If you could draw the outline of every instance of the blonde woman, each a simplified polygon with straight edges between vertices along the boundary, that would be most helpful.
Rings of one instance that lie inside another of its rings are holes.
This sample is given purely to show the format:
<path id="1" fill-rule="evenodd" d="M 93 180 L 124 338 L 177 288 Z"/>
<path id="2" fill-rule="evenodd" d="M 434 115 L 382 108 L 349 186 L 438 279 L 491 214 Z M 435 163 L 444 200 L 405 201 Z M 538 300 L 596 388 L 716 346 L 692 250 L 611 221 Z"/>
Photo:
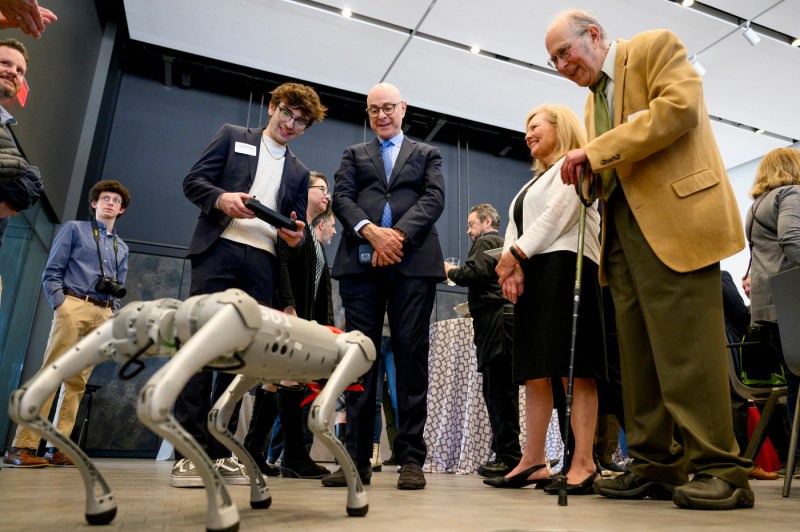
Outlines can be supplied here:
<path id="1" fill-rule="evenodd" d="M 511 204 L 503 254 L 496 268 L 505 297 L 515 303 L 513 361 L 513 379 L 525 385 L 527 436 L 522 458 L 517 466 L 505 477 L 483 480 L 488 485 L 501 488 L 519 488 L 533 484 L 549 493 L 557 493 L 559 482 L 553 483 L 545 455 L 545 441 L 553 406 L 552 386 L 560 381 L 565 385 L 569 369 L 570 346 L 580 203 L 573 188 L 564 186 L 559 175 L 564 154 L 587 143 L 585 132 L 578 118 L 569 108 L 558 105 L 542 105 L 530 112 L 526 120 L 526 142 L 535 160 L 533 167 L 534 177 L 524 185 Z M 587 209 L 583 277 L 574 370 L 574 398 L 571 421 L 575 447 L 567 477 L 568 494 L 591 494 L 596 472 L 592 451 L 597 413 L 597 392 L 594 378 L 604 363 L 603 339 L 601 330 L 598 277 L 599 248 L 599 212 L 595 207 Z"/>

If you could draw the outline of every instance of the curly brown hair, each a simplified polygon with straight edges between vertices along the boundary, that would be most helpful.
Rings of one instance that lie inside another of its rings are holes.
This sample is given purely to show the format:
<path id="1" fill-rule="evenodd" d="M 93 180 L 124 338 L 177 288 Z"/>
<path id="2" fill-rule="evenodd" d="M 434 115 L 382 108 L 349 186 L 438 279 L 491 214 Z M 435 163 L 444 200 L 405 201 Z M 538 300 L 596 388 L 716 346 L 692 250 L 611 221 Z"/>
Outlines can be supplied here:
<path id="1" fill-rule="evenodd" d="M 271 103 L 276 106 L 281 103 L 293 108 L 299 108 L 303 114 L 308 116 L 308 128 L 316 121 L 322 122 L 326 116 L 327 108 L 321 102 L 319 97 L 315 90 L 310 86 L 289 82 L 279 86 L 271 92 Z"/>
<path id="2" fill-rule="evenodd" d="M 122 199 L 122 208 L 126 209 L 130 203 L 130 194 L 127 188 L 118 181 L 116 180 L 101 180 L 94 185 L 89 192 L 88 197 L 90 215 L 95 216 L 96 209 L 91 204 L 97 202 L 103 192 L 109 192 L 119 194 Z M 118 217 L 123 215 L 121 213 Z"/>

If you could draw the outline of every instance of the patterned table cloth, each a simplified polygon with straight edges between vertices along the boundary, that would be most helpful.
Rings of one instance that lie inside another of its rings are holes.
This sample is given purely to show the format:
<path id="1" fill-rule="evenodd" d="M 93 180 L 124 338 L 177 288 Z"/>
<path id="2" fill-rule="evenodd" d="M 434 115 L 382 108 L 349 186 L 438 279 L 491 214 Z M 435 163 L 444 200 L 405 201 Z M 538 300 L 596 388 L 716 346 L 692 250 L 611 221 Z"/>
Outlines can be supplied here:
<path id="1" fill-rule="evenodd" d="M 482 464 L 494 458 L 490 447 L 492 434 L 482 392 L 482 375 L 478 372 L 471 317 L 434 322 L 430 327 L 428 413 L 424 436 L 427 447 L 425 471 L 464 474 L 473 473 Z M 558 428 L 557 416 L 552 415 L 546 443 L 546 456 L 550 459 L 563 457 L 563 445 Z M 521 443 L 524 447 L 524 388 L 520 386 Z"/>

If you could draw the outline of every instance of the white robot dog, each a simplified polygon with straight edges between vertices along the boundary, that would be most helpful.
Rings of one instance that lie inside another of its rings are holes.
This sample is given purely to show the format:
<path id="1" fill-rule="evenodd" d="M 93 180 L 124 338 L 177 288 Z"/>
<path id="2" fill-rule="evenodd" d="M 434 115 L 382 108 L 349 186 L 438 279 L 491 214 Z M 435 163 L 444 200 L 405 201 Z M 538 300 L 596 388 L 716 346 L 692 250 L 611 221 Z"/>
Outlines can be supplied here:
<path id="1" fill-rule="evenodd" d="M 251 508 L 269 508 L 271 499 L 266 482 L 252 457 L 227 429 L 227 423 L 238 400 L 251 388 L 260 383 L 275 383 L 281 380 L 306 381 L 328 378 L 327 383 L 312 405 L 309 421 L 309 428 L 335 456 L 345 473 L 348 485 L 347 512 L 349 516 L 364 516 L 368 510 L 367 496 L 351 458 L 339 440 L 331 432 L 329 425 L 338 395 L 368 370 L 376 358 L 373 342 L 359 332 L 337 334 L 326 327 L 261 306 L 241 290 L 228 290 L 220 293 L 192 297 L 183 302 L 173 299 L 131 303 L 12 394 L 10 404 L 10 417 L 52 442 L 72 460 L 81 472 L 86 490 L 86 520 L 93 525 L 109 524 L 115 516 L 117 507 L 111 489 L 85 453 L 39 414 L 43 401 L 58 389 L 65 378 L 109 358 L 123 365 L 120 376 L 134 366 L 142 367 L 141 356 L 172 357 L 145 385 L 138 396 L 137 415 L 143 424 L 173 444 L 184 456 L 192 461 L 203 479 L 208 499 L 207 530 L 236 531 L 239 525 L 238 511 L 208 456 L 190 434 L 170 414 L 176 398 L 191 376 L 204 367 L 239 374 L 209 413 L 208 429 L 241 460 L 251 481 Z"/>

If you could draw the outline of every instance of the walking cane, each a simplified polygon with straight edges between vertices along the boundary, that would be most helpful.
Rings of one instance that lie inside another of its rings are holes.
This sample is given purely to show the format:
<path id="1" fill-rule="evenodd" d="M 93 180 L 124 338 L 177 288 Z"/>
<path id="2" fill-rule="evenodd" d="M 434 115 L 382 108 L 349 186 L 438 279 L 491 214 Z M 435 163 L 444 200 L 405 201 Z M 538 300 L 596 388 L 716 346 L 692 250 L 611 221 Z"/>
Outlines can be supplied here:
<path id="1" fill-rule="evenodd" d="M 581 284 L 583 265 L 583 257 L 585 229 L 586 208 L 591 206 L 595 199 L 595 190 L 594 183 L 590 182 L 584 192 L 584 173 L 582 165 L 578 170 L 578 178 L 577 193 L 581 201 L 579 217 L 579 233 L 577 254 L 576 275 L 573 296 L 573 306 L 571 340 L 568 380 L 565 404 L 564 454 L 563 459 L 564 469 L 571 464 L 568 460 L 568 451 L 571 422 L 571 413 L 573 397 L 574 369 L 574 364 L 578 316 L 581 291 Z M 567 479 L 565 471 L 561 478 L 558 495 L 558 506 L 567 506 Z"/>

